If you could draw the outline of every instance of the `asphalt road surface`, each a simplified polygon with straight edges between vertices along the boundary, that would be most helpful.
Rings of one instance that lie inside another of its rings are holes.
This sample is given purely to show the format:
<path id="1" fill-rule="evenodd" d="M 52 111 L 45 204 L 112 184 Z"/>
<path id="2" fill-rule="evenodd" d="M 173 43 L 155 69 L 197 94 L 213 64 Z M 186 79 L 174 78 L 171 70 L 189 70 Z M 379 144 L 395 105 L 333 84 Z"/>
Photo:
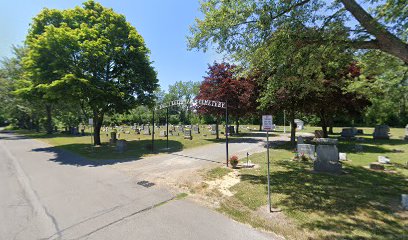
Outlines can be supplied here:
<path id="1" fill-rule="evenodd" d="M 148 181 L 143 187 L 138 180 L 113 165 L 100 165 L 92 164 L 87 160 L 63 151 L 52 148 L 46 144 L 36 140 L 28 139 L 4 132 L 0 133 L 0 239 L 152 239 L 278 239 L 274 235 L 258 231 L 247 226 L 236 222 L 223 215 L 189 201 L 175 199 L 175 195 L 159 185 L 150 186 Z M 159 165 L 166 157 L 161 156 L 157 162 Z M 190 161 L 203 162 L 193 158 L 186 156 Z M 198 154 L 193 151 L 194 157 L 199 158 Z M 140 163 L 149 160 L 143 158 Z M 184 164 L 185 169 L 190 164 Z M 145 170 L 150 171 L 148 166 Z M 172 169 L 177 170 L 177 166 Z"/>

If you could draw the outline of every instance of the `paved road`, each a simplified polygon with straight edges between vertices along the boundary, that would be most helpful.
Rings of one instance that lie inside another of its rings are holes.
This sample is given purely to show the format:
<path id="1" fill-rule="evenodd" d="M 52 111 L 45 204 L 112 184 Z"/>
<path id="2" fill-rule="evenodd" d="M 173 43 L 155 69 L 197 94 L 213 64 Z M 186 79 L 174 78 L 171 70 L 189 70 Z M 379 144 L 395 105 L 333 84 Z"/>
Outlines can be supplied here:
<path id="1" fill-rule="evenodd" d="M 11 134 L 0 132 L 0 239 L 186 239 L 276 239 L 273 235 L 260 232 L 249 227 L 233 221 L 225 216 L 206 208 L 197 205 L 187 200 L 176 200 L 174 194 L 156 185 L 147 188 L 138 184 L 135 178 L 110 165 L 86 165 L 88 161 L 62 151 L 56 150 L 39 141 L 22 138 Z M 135 162 L 142 163 L 143 159 Z"/>

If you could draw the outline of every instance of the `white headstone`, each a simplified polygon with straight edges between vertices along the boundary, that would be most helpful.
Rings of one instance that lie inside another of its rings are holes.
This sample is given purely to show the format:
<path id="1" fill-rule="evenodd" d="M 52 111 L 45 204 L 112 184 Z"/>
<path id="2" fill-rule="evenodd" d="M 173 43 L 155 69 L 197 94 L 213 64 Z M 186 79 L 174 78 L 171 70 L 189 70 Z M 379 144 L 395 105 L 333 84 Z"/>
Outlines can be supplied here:
<path id="1" fill-rule="evenodd" d="M 378 156 L 378 162 L 382 164 L 389 164 L 390 163 L 390 159 L 384 156 Z"/>
<path id="2" fill-rule="evenodd" d="M 342 161 L 347 161 L 347 153 L 344 153 L 340 152 L 339 155 L 339 160 Z"/>

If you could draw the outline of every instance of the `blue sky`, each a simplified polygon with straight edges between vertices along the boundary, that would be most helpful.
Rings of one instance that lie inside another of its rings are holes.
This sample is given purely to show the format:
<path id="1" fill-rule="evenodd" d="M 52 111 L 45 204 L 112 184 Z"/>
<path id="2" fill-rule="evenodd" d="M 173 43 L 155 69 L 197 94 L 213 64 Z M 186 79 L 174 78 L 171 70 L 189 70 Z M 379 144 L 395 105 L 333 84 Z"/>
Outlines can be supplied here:
<path id="1" fill-rule="evenodd" d="M 188 51 L 186 37 L 189 33 L 189 26 L 194 23 L 194 18 L 199 16 L 199 0 L 99 0 L 99 2 L 106 7 L 112 8 L 116 12 L 125 15 L 128 22 L 130 22 L 144 38 L 147 46 L 151 51 L 151 59 L 154 63 L 162 89 L 167 90 L 168 85 L 175 83 L 177 81 L 201 81 L 207 70 L 208 64 L 222 58 L 213 51 L 206 52 Z M 21 44 L 25 37 L 32 18 L 41 11 L 43 7 L 61 9 L 70 8 L 80 5 L 85 1 L 71 0 L 1 0 L 0 17 L 0 57 L 11 57 L 11 46 Z"/>

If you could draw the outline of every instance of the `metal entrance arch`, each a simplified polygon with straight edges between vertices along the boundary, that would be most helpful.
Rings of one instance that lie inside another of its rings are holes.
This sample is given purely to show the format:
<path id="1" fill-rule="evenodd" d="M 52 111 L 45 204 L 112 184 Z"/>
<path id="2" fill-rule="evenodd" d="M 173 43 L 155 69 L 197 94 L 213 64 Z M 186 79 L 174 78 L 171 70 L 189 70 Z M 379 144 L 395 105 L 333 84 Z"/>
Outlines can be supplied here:
<path id="1" fill-rule="evenodd" d="M 175 100 L 168 103 L 158 105 L 153 109 L 152 120 L 152 124 L 153 128 L 152 133 L 152 151 L 154 151 L 154 128 L 155 124 L 154 121 L 154 117 L 155 111 L 160 110 L 166 108 L 166 130 L 167 140 L 166 144 L 168 149 L 168 139 L 169 135 L 168 126 L 168 119 L 169 107 L 173 106 L 182 105 L 189 105 L 198 106 L 198 105 L 214 107 L 219 108 L 225 108 L 226 128 L 225 134 L 226 138 L 226 166 L 228 167 L 229 150 L 228 145 L 229 142 L 228 137 L 229 133 L 228 114 L 228 103 L 226 102 L 217 101 L 204 99 L 195 99 L 190 101 L 182 100 Z"/>

